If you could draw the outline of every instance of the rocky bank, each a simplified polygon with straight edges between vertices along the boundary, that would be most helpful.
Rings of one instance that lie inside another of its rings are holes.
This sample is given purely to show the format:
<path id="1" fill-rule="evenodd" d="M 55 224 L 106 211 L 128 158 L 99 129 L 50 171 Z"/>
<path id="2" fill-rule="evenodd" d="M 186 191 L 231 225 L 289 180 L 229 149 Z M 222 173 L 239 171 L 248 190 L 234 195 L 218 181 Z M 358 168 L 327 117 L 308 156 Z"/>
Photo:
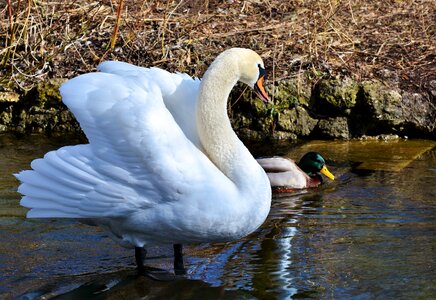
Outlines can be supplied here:
<path id="1" fill-rule="evenodd" d="M 273 100 L 271 104 L 266 105 L 257 99 L 252 92 L 239 85 L 230 96 L 229 112 L 235 129 L 241 137 L 257 140 L 270 139 L 291 139 L 306 138 L 329 139 L 347 139 L 368 136 L 393 136 L 417 138 L 435 139 L 435 104 L 436 82 L 432 83 L 432 93 L 426 94 L 404 91 L 377 80 L 357 82 L 347 78 L 321 78 L 314 85 L 300 77 L 279 82 L 267 89 Z M 41 133 L 49 134 L 80 133 L 81 129 L 71 114 L 62 103 L 58 88 L 65 79 L 53 79 L 40 83 L 26 94 L 21 95 L 11 92 L 0 91 L 0 132 L 13 132 L 18 134 Z"/>
<path id="2" fill-rule="evenodd" d="M 358 138 L 368 136 L 392 136 L 435 139 L 435 107 L 434 98 L 436 90 L 435 81 L 432 94 L 426 94 L 403 91 L 384 82 L 376 80 L 357 82 L 347 78 L 339 79 L 331 78 L 318 80 L 312 87 L 306 82 L 296 79 L 280 83 L 274 87 L 274 105 L 264 106 L 247 95 L 233 106 L 235 127 L 242 133 L 252 138 L 264 138 L 268 136 L 277 139 L 315 138 L 320 139 L 343 139 Z"/>

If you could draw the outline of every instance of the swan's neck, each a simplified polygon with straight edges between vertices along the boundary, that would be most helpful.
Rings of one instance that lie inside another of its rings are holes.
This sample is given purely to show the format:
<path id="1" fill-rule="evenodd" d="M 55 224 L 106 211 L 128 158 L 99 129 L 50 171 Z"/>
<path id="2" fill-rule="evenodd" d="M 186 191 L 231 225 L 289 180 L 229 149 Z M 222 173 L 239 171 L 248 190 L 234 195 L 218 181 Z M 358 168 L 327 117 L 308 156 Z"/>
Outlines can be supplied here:
<path id="1" fill-rule="evenodd" d="M 245 184 L 249 186 L 249 179 L 259 173 L 259 166 L 248 150 L 239 139 L 233 130 L 227 112 L 227 103 L 230 92 L 239 79 L 238 72 L 234 64 L 225 60 L 220 60 L 214 62 L 205 74 L 202 80 L 198 97 L 197 106 L 197 124 L 200 140 L 205 151 L 212 162 L 231 180 L 241 188 Z"/>

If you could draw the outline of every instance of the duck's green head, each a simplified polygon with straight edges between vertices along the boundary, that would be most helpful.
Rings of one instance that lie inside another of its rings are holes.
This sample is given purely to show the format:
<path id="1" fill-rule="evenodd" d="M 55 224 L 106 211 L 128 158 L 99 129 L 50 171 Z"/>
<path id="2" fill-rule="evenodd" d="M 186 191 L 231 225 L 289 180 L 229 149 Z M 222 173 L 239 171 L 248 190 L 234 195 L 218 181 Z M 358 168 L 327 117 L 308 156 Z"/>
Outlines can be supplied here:
<path id="1" fill-rule="evenodd" d="M 299 167 L 306 173 L 310 176 L 318 173 L 322 173 L 323 174 L 327 177 L 332 180 L 334 180 L 335 176 L 328 170 L 325 164 L 325 159 L 317 152 L 308 152 L 301 158 L 298 164 Z"/>

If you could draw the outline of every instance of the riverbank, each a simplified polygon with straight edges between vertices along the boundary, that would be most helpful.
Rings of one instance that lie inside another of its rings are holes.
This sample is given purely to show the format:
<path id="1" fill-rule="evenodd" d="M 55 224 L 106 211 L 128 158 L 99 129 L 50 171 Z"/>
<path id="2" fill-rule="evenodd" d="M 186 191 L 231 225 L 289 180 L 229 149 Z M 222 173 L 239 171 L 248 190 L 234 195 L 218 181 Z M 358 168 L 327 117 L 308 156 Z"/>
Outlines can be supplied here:
<path id="1" fill-rule="evenodd" d="M 79 74 L 94 71 L 99 62 L 110 59 L 126 61 L 143 66 L 155 66 L 200 77 L 216 55 L 226 48 L 238 46 L 252 48 L 263 57 L 269 73 L 267 89 L 274 103 L 267 106 L 253 100 L 251 93 L 240 87 L 232 93 L 229 109 L 235 129 L 242 136 L 259 139 L 333 138 L 344 139 L 383 135 L 434 139 L 436 82 L 434 37 L 436 29 L 433 23 L 436 5 L 433 1 L 390 1 L 381 3 L 372 0 L 345 3 L 328 0 L 289 3 L 245 1 L 207 1 L 201 4 L 190 1 L 145 3 L 137 1 L 104 2 L 19 2 L 6 7 L 0 23 L 4 30 L 0 34 L 0 60 L 0 132 L 13 132 L 21 134 L 40 132 L 49 133 L 80 132 L 80 128 L 61 102 L 57 90 L 60 83 Z"/>
<path id="2" fill-rule="evenodd" d="M 287 81 L 274 88 L 276 103 L 265 105 L 248 91 L 240 87 L 233 92 L 229 110 L 234 128 L 241 137 L 252 140 L 279 139 L 345 139 L 370 137 L 393 138 L 419 138 L 434 139 L 434 104 L 418 93 L 400 92 L 385 85 L 381 82 L 375 80 L 358 83 L 353 81 L 341 81 L 323 78 L 312 90 L 307 88 L 304 92 L 298 93 L 298 81 Z M 18 134 L 43 133 L 49 135 L 71 133 L 82 134 L 80 127 L 74 118 L 61 101 L 58 89 L 64 78 L 42 82 L 29 92 L 20 97 L 5 101 L 0 101 L 0 132 L 10 132 Z"/>

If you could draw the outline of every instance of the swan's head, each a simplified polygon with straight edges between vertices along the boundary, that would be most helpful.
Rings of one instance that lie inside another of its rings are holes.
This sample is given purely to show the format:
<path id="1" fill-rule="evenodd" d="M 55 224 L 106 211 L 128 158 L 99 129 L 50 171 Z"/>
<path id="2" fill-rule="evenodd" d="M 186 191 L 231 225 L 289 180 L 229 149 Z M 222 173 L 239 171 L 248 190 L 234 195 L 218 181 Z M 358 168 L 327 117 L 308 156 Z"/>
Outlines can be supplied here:
<path id="1" fill-rule="evenodd" d="M 255 52 L 249 49 L 244 49 L 240 49 L 241 52 L 239 61 L 240 81 L 244 83 L 253 88 L 257 96 L 266 103 L 269 103 L 269 98 L 266 92 L 264 87 L 264 83 L 267 78 L 267 74 L 264 65 L 263 61 L 259 55 Z"/>
<path id="2" fill-rule="evenodd" d="M 266 103 L 270 101 L 264 87 L 264 83 L 267 78 L 267 75 L 262 58 L 258 54 L 252 50 L 243 48 L 233 48 L 227 50 L 223 52 L 220 56 L 231 58 L 232 61 L 236 63 L 239 74 L 239 81 L 244 83 L 253 88 L 257 96 Z M 221 60 L 219 56 L 217 60 Z"/>

